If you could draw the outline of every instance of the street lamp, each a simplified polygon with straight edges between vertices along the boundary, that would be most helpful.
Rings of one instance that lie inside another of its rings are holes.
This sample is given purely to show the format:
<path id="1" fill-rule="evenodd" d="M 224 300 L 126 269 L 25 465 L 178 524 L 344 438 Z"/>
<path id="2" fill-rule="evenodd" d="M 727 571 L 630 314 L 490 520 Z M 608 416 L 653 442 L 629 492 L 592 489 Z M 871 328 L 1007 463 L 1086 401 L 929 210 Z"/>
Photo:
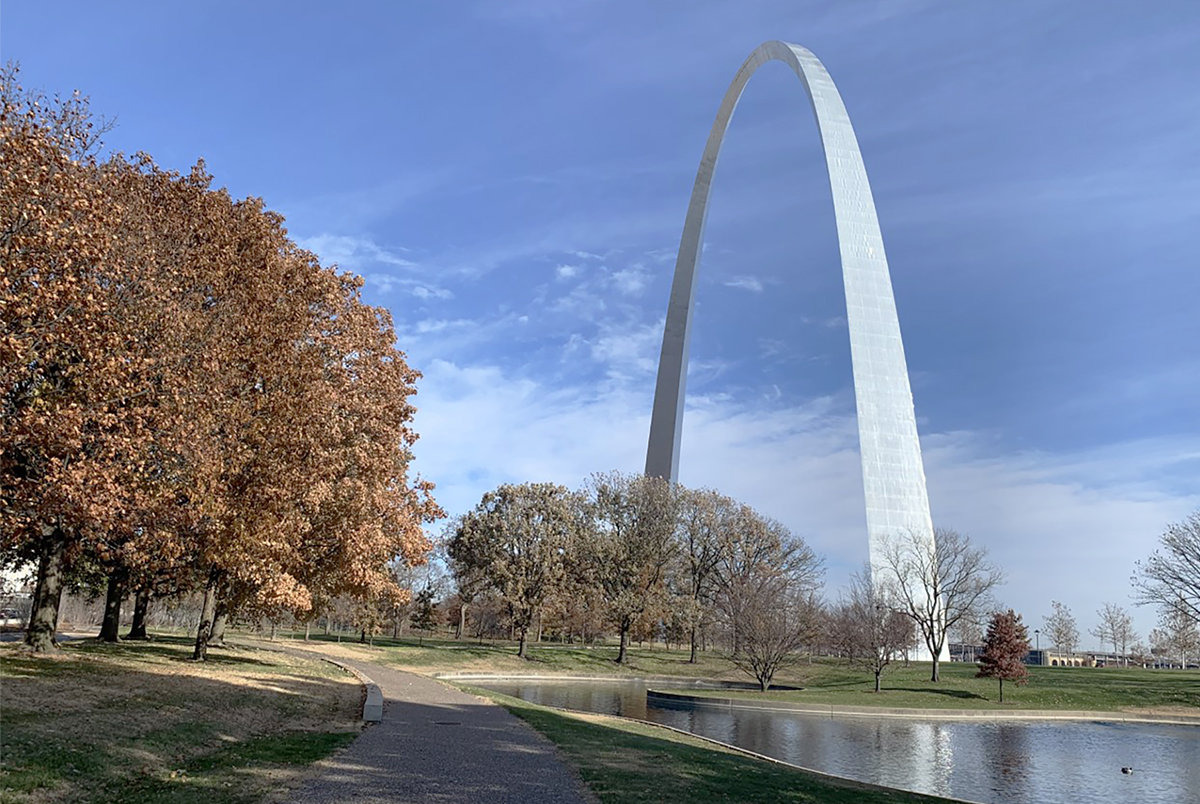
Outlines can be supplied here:
<path id="1" fill-rule="evenodd" d="M 1040 631 L 1037 629 L 1035 629 L 1035 649 L 1040 652 Z"/>

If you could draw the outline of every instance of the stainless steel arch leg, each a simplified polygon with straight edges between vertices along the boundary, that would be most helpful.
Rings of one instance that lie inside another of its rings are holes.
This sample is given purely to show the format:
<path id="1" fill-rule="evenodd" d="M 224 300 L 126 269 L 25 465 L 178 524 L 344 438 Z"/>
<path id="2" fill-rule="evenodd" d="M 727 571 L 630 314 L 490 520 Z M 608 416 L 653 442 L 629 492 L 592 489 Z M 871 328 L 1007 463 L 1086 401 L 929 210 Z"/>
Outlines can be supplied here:
<path id="1" fill-rule="evenodd" d="M 695 278 L 705 226 L 710 186 L 725 133 L 746 82 L 762 64 L 776 59 L 789 65 L 803 84 L 814 111 L 827 164 L 835 212 L 845 290 L 872 567 L 879 567 L 879 552 L 889 535 L 912 531 L 932 546 L 933 532 L 912 397 L 889 272 L 873 199 L 857 141 L 841 97 L 821 62 L 806 48 L 773 40 L 756 48 L 739 70 L 722 101 L 703 154 L 686 217 L 670 297 L 657 380 L 646 463 L 646 474 L 677 480 Z"/>

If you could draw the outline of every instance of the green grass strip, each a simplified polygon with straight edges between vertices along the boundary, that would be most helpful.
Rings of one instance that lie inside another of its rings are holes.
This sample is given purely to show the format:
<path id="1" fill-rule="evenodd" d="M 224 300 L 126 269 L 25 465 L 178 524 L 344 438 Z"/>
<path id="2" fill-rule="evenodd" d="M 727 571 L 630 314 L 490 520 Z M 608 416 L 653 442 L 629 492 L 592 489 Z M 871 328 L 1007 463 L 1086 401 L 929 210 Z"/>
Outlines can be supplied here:
<path id="1" fill-rule="evenodd" d="M 903 791 L 882 791 L 850 781 L 833 780 L 788 766 L 762 760 L 653 725 L 611 717 L 580 717 L 484 689 L 462 686 L 466 690 L 499 703 L 556 744 L 567 760 L 577 768 L 585 782 L 604 804 L 638 804 L 649 801 L 667 804 L 738 802 L 747 804 L 783 802 L 835 804 L 931 804 L 947 800 Z"/>

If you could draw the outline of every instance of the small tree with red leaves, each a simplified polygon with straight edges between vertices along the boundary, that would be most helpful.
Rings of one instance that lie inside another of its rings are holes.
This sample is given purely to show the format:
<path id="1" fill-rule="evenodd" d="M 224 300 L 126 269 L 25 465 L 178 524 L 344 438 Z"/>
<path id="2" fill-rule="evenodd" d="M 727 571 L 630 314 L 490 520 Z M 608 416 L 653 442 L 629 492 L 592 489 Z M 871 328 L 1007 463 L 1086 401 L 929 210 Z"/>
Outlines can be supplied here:
<path id="1" fill-rule="evenodd" d="M 1020 615 L 1011 610 L 994 613 L 988 627 L 983 646 L 983 651 L 978 660 L 980 667 L 976 677 L 995 677 L 999 680 L 1000 702 L 1003 703 L 1003 682 L 1007 680 L 1020 684 L 1028 683 L 1028 672 L 1023 660 L 1030 650 L 1027 628 L 1023 625 Z"/>

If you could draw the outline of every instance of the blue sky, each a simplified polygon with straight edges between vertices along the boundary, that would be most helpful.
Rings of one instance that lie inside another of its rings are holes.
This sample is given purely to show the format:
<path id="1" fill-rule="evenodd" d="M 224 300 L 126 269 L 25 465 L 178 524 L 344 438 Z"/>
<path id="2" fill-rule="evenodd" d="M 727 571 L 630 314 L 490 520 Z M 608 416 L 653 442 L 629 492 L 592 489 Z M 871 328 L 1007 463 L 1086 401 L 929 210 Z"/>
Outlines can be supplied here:
<path id="1" fill-rule="evenodd" d="M 1086 631 L 1103 600 L 1128 605 L 1128 574 L 1166 525 L 1200 506 L 1200 289 L 1195 239 L 1200 223 L 1200 6 L 1186 1 L 1151 3 L 726 2 L 234 3 L 41 3 L 6 0 L 0 10 L 1 57 L 21 62 L 24 83 L 51 91 L 83 90 L 98 113 L 118 119 L 106 143 L 183 171 L 199 157 L 235 196 L 257 195 L 286 216 L 291 235 L 323 258 L 368 277 L 367 299 L 392 310 L 401 346 L 425 376 L 419 386 L 417 463 L 450 513 L 462 512 L 501 481 L 552 480 L 576 487 L 592 470 L 641 470 L 670 273 L 697 162 L 721 96 L 743 58 L 764 39 L 802 43 L 822 59 L 842 93 L 860 141 L 887 246 L 925 452 L 934 519 L 983 543 L 1008 573 L 1000 596 L 1037 628 L 1053 597 L 1071 606 Z M 832 208 L 813 117 L 795 76 L 776 63 L 753 77 L 730 128 L 714 185 L 697 304 L 680 482 L 719 488 L 784 521 L 827 557 L 831 590 L 867 557 L 848 347 Z M 1153 611 L 1134 611 L 1142 636 L 1153 626 Z"/>

